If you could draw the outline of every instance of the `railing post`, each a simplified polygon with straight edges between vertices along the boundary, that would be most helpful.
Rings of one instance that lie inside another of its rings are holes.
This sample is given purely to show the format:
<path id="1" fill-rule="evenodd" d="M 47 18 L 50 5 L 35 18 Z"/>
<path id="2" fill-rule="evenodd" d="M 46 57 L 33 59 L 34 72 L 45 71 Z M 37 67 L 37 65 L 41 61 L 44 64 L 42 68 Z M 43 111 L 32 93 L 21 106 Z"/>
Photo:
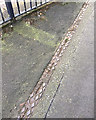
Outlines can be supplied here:
<path id="1" fill-rule="evenodd" d="M 0 7 L 0 11 L 3 22 L 4 22 L 4 17 L 1 9 Z"/>
<path id="2" fill-rule="evenodd" d="M 35 0 L 35 4 L 37 8 L 37 0 Z"/>
<path id="3" fill-rule="evenodd" d="M 6 7 L 9 15 L 12 20 L 14 17 L 14 13 L 12 5 L 11 0 L 5 0 Z"/>

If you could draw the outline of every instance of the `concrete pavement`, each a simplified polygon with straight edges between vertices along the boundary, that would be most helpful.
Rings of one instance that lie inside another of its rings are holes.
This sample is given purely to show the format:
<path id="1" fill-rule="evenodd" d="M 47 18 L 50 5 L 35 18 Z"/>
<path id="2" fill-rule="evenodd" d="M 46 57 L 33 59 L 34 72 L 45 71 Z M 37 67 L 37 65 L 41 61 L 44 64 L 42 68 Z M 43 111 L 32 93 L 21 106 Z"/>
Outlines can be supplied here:
<path id="1" fill-rule="evenodd" d="M 88 8 L 85 12 L 82 20 L 78 28 L 78 29 L 74 35 L 68 48 L 67 48 L 65 53 L 64 53 L 62 58 L 53 74 L 50 79 L 49 85 L 47 87 L 43 96 L 38 105 L 34 110 L 34 114 L 33 114 L 32 118 L 94 118 L 94 6 L 91 2 Z"/>
<path id="2" fill-rule="evenodd" d="M 53 55 L 56 48 L 61 41 L 62 38 L 71 24 L 72 24 L 75 18 L 79 12 L 81 7 L 83 3 L 71 3 L 67 4 L 59 3 L 54 3 L 49 5 L 48 5 L 43 8 L 42 9 L 27 16 L 17 22 L 13 24 L 13 31 L 10 26 L 8 27 L 4 27 L 6 28 L 2 30 L 6 33 L 4 35 L 3 33 L 2 48 L 2 99 L 2 114 L 4 118 L 9 118 L 14 116 L 15 114 L 15 118 L 17 115 L 17 108 L 18 110 L 20 104 L 24 103 L 32 91 L 33 91 L 34 87 L 39 80 L 44 70 L 50 61 Z"/>

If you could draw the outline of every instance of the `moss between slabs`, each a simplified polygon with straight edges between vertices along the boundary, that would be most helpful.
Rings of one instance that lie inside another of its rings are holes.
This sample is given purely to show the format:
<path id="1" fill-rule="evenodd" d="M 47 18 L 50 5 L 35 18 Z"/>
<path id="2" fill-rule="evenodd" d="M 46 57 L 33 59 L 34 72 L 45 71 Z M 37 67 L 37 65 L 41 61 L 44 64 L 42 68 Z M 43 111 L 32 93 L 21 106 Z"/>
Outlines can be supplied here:
<path id="1" fill-rule="evenodd" d="M 41 43 L 48 45 L 52 47 L 55 47 L 56 45 L 56 36 L 49 33 L 40 29 L 34 28 L 36 27 L 31 26 L 28 24 L 24 22 L 25 23 L 21 23 L 20 26 L 16 26 L 14 30 L 19 34 L 23 36 L 24 38 L 27 37 L 25 38 L 30 38 L 31 40 L 31 38 L 35 41 L 36 40 L 40 42 Z"/>

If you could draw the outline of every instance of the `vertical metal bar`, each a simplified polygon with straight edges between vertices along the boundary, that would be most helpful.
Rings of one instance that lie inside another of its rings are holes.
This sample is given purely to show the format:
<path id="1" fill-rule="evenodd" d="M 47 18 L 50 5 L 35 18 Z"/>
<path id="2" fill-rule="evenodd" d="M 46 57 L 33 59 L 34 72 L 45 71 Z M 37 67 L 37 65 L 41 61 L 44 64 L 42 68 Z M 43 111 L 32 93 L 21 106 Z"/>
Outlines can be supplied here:
<path id="1" fill-rule="evenodd" d="M 32 10 L 32 1 L 30 0 L 30 7 Z"/>
<path id="2" fill-rule="evenodd" d="M 5 0 L 6 7 L 9 15 L 12 20 L 14 17 L 14 13 L 12 5 L 11 0 Z"/>
<path id="3" fill-rule="evenodd" d="M 26 4 L 25 0 L 23 0 L 24 2 L 24 6 L 26 12 Z"/>
<path id="4" fill-rule="evenodd" d="M 35 4 L 37 8 L 37 0 L 35 0 Z"/>
<path id="5" fill-rule="evenodd" d="M 19 15 L 20 13 L 20 8 L 18 0 L 16 0 L 18 11 Z"/>
<path id="6" fill-rule="evenodd" d="M 0 11 L 3 22 L 5 21 L 3 15 L 1 8 L 0 7 Z"/>
<path id="7" fill-rule="evenodd" d="M 42 0 L 40 0 L 40 5 L 42 5 Z"/>

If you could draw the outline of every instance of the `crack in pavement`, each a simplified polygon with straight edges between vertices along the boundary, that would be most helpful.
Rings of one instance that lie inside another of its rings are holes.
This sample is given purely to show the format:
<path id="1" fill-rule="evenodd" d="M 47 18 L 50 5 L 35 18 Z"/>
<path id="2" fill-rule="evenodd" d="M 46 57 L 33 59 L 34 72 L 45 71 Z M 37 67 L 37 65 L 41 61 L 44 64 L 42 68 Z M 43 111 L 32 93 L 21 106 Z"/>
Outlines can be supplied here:
<path id="1" fill-rule="evenodd" d="M 51 107 L 56 95 L 60 87 L 62 80 L 64 76 L 64 72 L 60 80 L 60 82 L 54 95 L 52 100 L 51 101 L 51 102 L 47 111 L 45 115 L 45 119 L 44 117 L 45 120 L 50 109 L 50 107 Z"/>

